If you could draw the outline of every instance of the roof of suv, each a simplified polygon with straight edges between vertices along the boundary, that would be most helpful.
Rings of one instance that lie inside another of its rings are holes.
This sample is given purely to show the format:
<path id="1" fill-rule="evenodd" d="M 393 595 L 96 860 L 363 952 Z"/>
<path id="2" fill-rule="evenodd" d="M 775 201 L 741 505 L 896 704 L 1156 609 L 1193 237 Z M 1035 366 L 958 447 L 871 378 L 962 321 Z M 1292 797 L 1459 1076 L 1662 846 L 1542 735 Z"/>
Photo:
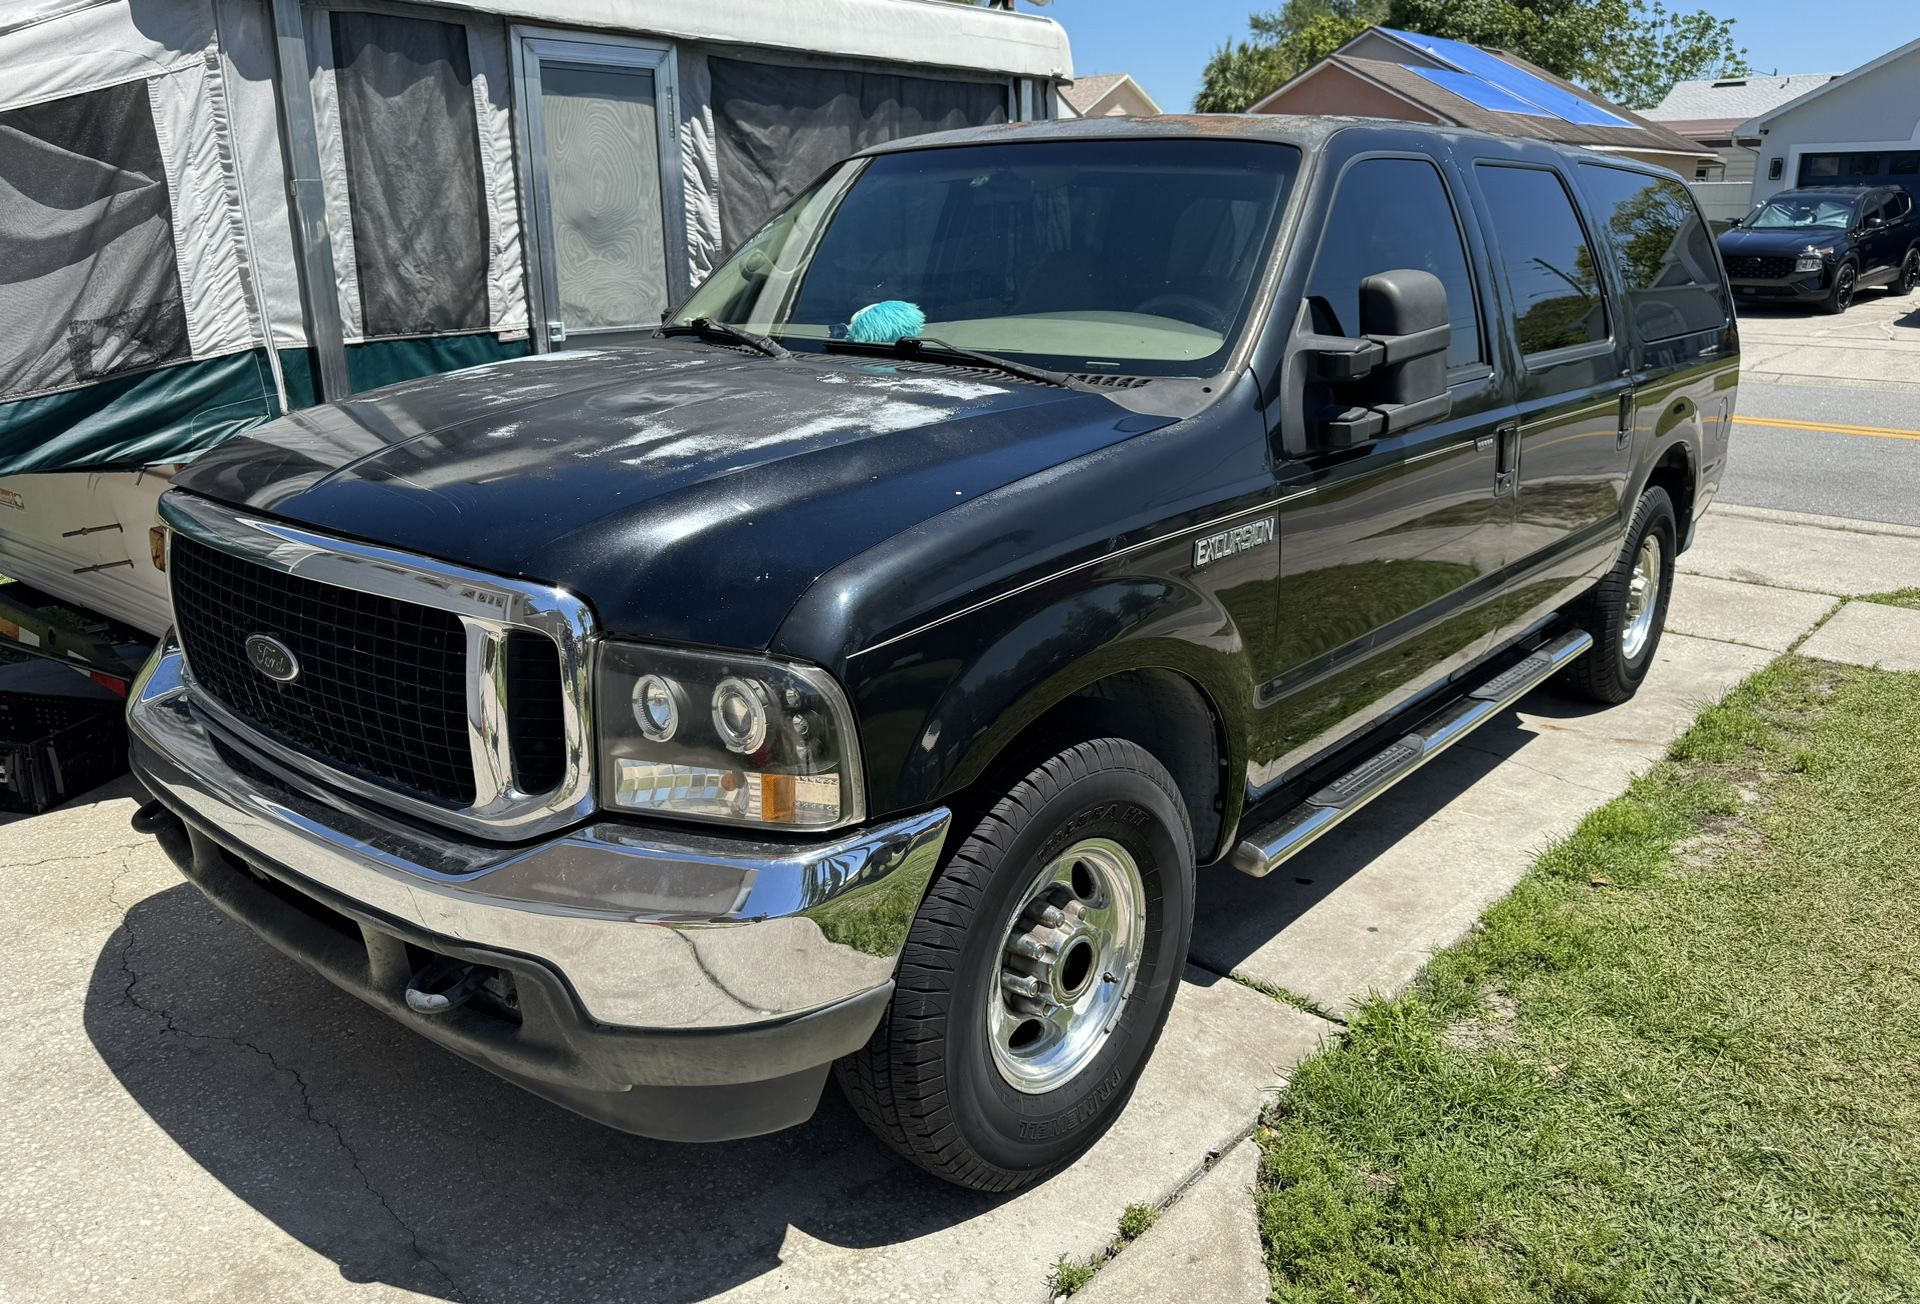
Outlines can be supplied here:
<path id="1" fill-rule="evenodd" d="M 1292 144 L 1305 149 L 1315 149 L 1341 130 L 1370 129 L 1386 134 L 1427 136 L 1445 140 L 1474 139 L 1510 146 L 1521 143 L 1536 145 L 1565 155 L 1594 157 L 1596 152 L 1542 140 L 1504 136 L 1454 126 L 1425 124 L 1378 118 L 1260 114 L 1187 114 L 1146 117 L 1034 120 L 934 133 L 880 144 L 860 152 L 861 156 L 963 145 L 1062 140 L 1165 138 L 1240 139 Z M 1616 155 L 1597 155 L 1631 168 L 1649 166 Z"/>

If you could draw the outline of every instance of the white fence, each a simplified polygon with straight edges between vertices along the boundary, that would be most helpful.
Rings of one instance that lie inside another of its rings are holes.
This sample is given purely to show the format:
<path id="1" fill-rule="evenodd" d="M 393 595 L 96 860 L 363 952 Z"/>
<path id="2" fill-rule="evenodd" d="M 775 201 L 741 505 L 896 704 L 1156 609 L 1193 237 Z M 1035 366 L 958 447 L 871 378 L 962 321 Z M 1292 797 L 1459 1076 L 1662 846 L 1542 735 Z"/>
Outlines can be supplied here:
<path id="1" fill-rule="evenodd" d="M 1723 222 L 1745 217 L 1751 206 L 1752 183 L 1747 181 L 1727 182 L 1694 182 L 1690 184 L 1705 217 L 1711 222 Z"/>

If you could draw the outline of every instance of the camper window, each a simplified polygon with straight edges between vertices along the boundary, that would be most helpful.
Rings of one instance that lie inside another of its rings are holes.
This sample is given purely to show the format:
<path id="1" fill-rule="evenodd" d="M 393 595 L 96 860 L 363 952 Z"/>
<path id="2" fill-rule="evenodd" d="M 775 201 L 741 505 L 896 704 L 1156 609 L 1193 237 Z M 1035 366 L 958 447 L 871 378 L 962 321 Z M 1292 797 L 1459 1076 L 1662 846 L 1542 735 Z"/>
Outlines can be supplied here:
<path id="1" fill-rule="evenodd" d="M 455 24 L 363 12 L 335 12 L 331 17 L 342 145 L 345 155 L 354 255 L 365 339 L 485 330 L 488 326 L 488 231 L 466 30 Z"/>
<path id="2" fill-rule="evenodd" d="M 134 81 L 0 113 L 0 248 L 8 252 L 0 281 L 0 398 L 15 398 L 82 385 L 112 375 L 189 357 L 189 340 L 173 241 L 173 217 L 145 81 Z"/>
<path id="3" fill-rule="evenodd" d="M 938 131 L 1003 122 L 1008 118 L 1008 85 L 1003 82 L 970 82 L 811 66 L 788 66 L 711 58 L 712 104 L 718 150 L 722 232 L 727 248 L 735 248 L 835 162 L 852 153 L 896 139 Z"/>

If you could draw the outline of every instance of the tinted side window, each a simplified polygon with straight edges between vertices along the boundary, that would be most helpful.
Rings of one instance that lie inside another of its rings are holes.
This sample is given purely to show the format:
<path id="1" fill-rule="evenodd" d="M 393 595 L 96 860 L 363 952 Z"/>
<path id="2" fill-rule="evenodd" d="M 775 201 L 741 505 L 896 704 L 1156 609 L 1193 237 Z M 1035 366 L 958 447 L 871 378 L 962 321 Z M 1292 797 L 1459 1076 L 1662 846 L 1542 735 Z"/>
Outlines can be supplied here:
<path id="1" fill-rule="evenodd" d="M 1608 328 L 1595 257 L 1588 244 L 1571 198 L 1558 175 L 1549 170 L 1482 164 L 1476 167 L 1495 227 L 1497 255 L 1503 264 L 1516 318 L 1516 333 L 1524 355 L 1606 340 Z"/>
<path id="2" fill-rule="evenodd" d="M 1583 164 L 1579 170 L 1580 182 L 1605 226 L 1620 263 L 1628 306 L 1642 339 L 1655 340 L 1721 327 L 1727 318 L 1727 306 L 1710 233 L 1688 191 L 1679 183 L 1606 166 Z"/>
<path id="3" fill-rule="evenodd" d="M 1448 366 L 1462 366 L 1484 361 L 1473 284 L 1457 219 L 1437 168 L 1423 159 L 1379 158 L 1356 162 L 1342 177 L 1327 220 L 1326 231 L 1307 289 L 1317 331 L 1350 336 L 1360 334 L 1358 307 L 1360 282 L 1373 274 L 1400 269 L 1425 270 L 1436 276 L 1446 289 L 1452 329 Z"/>

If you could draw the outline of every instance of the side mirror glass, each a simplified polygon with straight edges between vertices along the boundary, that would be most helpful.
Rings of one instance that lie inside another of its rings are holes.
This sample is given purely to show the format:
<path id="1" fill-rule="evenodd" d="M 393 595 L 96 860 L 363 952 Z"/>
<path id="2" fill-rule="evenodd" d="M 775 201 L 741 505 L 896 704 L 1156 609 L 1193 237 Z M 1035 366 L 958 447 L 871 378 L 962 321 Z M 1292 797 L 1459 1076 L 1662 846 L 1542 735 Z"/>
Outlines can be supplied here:
<path id="1" fill-rule="evenodd" d="M 1360 337 L 1314 335 L 1302 341 L 1311 352 L 1315 380 L 1326 387 L 1333 401 L 1310 422 L 1316 444 L 1327 449 L 1348 448 L 1446 416 L 1452 410 L 1446 375 L 1451 328 L 1445 288 L 1438 278 L 1424 270 L 1398 269 L 1368 277 L 1360 285 Z"/>

